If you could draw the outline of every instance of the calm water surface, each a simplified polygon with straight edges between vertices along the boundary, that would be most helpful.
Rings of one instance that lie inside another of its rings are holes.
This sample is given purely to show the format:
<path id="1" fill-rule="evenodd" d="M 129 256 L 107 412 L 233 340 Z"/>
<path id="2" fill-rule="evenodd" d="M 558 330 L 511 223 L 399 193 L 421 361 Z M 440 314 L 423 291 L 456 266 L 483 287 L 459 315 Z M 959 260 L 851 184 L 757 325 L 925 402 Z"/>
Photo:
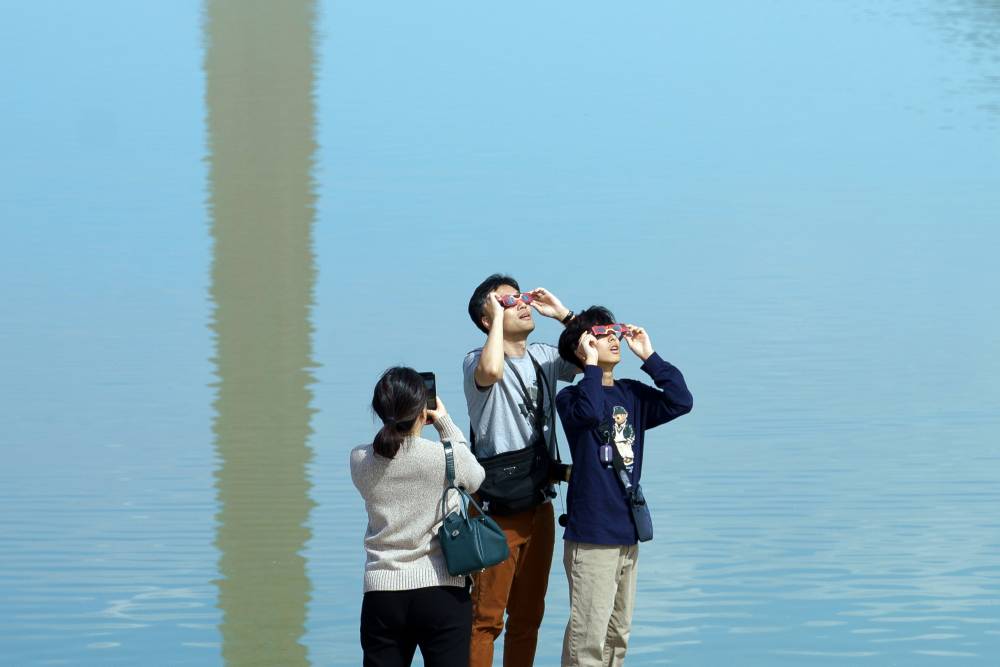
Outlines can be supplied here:
<path id="1" fill-rule="evenodd" d="M 657 540 L 643 546 L 629 665 L 996 665 L 1000 659 L 1000 318 L 996 303 L 1000 232 L 1000 6 L 991 0 L 792 2 L 509 4 L 184 0 L 170 3 L 38 2 L 8 8 L 0 30 L 5 137 L 0 166 L 0 273 L 6 299 L 1 318 L 0 665 L 357 665 L 365 516 L 348 476 L 347 451 L 374 433 L 368 402 L 378 372 L 396 362 L 436 371 L 442 398 L 464 425 L 460 359 L 482 339 L 464 314 L 468 294 L 483 276 L 499 269 L 552 290 L 574 309 L 598 302 L 649 329 L 657 350 L 683 370 L 697 399 L 693 414 L 651 434 L 644 483 L 657 520 Z M 568 601 L 558 544 L 537 663 L 557 664 Z M 534 337 L 554 342 L 560 327 L 546 319 Z M 641 374 L 631 357 L 620 374 Z"/>

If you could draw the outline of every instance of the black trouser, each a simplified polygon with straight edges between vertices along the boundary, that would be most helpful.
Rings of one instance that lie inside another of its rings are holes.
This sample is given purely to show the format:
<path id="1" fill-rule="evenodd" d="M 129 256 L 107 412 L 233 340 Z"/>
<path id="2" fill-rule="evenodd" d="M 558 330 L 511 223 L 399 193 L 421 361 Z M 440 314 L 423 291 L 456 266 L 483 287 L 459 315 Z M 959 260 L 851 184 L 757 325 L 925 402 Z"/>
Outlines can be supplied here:
<path id="1" fill-rule="evenodd" d="M 450 586 L 437 586 L 403 591 L 374 591 L 365 593 L 362 604 L 360 634 L 364 657 L 364 667 L 406 667 L 410 665 L 417 645 L 419 646 L 426 667 L 468 667 L 472 618 L 471 599 L 467 588 Z"/>

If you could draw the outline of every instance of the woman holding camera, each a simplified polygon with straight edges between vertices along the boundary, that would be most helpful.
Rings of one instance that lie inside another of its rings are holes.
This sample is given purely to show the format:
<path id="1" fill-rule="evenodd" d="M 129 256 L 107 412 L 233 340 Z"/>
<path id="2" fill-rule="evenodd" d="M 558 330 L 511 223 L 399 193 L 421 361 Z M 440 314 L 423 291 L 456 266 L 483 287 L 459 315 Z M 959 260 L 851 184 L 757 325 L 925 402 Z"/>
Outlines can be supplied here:
<path id="1" fill-rule="evenodd" d="M 442 440 L 452 443 L 455 462 L 455 483 L 470 492 L 476 491 L 484 478 L 484 471 L 470 451 L 465 437 L 451 419 L 439 398 L 431 397 L 420 374 L 408 367 L 393 367 L 383 373 L 374 390 L 372 408 L 384 424 L 371 443 L 352 449 L 350 460 L 352 480 L 365 501 L 368 523 L 364 541 L 366 557 L 361 624 L 361 639 L 365 667 L 407 666 L 419 645 L 426 667 L 467 666 L 471 633 L 471 602 L 465 576 L 449 576 L 436 533 L 442 521 L 441 496 L 446 487 L 445 456 L 441 442 L 421 438 L 422 427 L 433 424 Z M 458 494 L 448 494 L 449 511 L 458 508 Z M 428 408 L 429 398 L 436 399 L 436 407 Z"/>

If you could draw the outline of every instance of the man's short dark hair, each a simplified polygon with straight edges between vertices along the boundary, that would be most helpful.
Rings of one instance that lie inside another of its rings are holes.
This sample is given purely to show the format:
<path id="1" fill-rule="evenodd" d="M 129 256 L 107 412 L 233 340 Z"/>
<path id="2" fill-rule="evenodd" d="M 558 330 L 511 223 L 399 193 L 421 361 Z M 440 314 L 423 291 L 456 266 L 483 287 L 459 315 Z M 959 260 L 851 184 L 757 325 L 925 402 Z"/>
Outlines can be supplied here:
<path id="1" fill-rule="evenodd" d="M 510 276 L 497 273 L 490 276 L 483 281 L 474 291 L 469 301 L 468 309 L 469 315 L 473 322 L 479 329 L 485 333 L 489 333 L 488 329 L 482 324 L 482 319 L 485 313 L 484 307 L 486 298 L 491 292 L 504 285 L 509 285 L 520 293 L 520 288 L 516 280 Z"/>
<path id="2" fill-rule="evenodd" d="M 561 358 L 579 368 L 584 369 L 584 362 L 577 357 L 576 352 L 580 337 L 593 326 L 600 325 L 615 324 L 616 320 L 612 312 L 603 306 L 592 306 L 575 315 L 573 319 L 569 322 L 559 338 L 558 345 L 558 351 Z"/>

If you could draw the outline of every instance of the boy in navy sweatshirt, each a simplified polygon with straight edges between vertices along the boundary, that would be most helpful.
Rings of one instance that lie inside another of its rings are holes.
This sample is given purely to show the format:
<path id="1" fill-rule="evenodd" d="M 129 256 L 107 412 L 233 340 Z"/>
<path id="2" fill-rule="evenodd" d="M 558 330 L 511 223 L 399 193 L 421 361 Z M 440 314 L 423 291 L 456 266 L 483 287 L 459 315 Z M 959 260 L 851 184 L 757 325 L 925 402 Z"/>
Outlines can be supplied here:
<path id="1" fill-rule="evenodd" d="M 596 305 L 576 315 L 559 338 L 559 356 L 583 369 L 583 380 L 559 392 L 555 402 L 571 449 L 573 465 L 568 491 L 568 514 L 564 539 L 564 564 L 570 588 L 570 615 L 564 638 L 562 665 L 621 665 L 627 648 L 634 602 L 639 537 L 626 491 L 609 459 L 610 446 L 616 448 L 620 462 L 633 487 L 639 484 L 642 468 L 645 432 L 691 411 L 694 402 L 680 371 L 655 353 L 647 332 L 641 327 L 617 323 L 611 311 Z M 643 361 L 642 370 L 649 374 L 657 388 L 630 379 L 616 380 L 612 372 L 621 359 L 622 341 Z"/>

